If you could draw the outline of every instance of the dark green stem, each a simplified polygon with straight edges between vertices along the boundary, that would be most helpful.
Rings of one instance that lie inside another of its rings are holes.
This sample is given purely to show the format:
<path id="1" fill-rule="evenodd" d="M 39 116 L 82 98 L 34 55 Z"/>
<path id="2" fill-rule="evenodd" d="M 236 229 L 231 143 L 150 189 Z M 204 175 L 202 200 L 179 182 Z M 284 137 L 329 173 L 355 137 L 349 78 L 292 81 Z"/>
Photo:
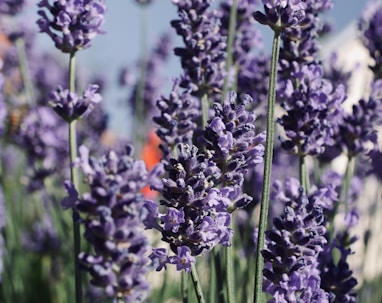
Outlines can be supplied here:
<path id="1" fill-rule="evenodd" d="M 270 71 L 268 101 L 267 118 L 266 140 L 264 166 L 264 172 L 262 194 L 260 210 L 260 217 L 258 235 L 256 254 L 255 287 L 254 303 L 260 303 L 262 298 L 262 282 L 263 274 L 262 274 L 264 262 L 261 252 L 264 246 L 265 238 L 265 231 L 267 227 L 267 221 L 269 205 L 270 187 L 271 173 L 273 153 L 274 127 L 274 112 L 276 93 L 277 72 L 280 44 L 280 34 L 279 30 L 274 30 L 274 36 L 272 48 L 271 67 Z"/>
<path id="2" fill-rule="evenodd" d="M 205 301 L 203 293 L 195 265 L 193 264 L 191 268 L 191 276 L 194 287 L 195 293 L 197 298 L 197 302 L 200 303 L 205 303 Z"/>
<path id="3" fill-rule="evenodd" d="M 208 119 L 208 115 L 209 105 L 208 96 L 209 95 L 205 94 L 201 97 L 202 116 L 202 129 L 204 129 L 206 127 Z"/>
<path id="4" fill-rule="evenodd" d="M 79 264 L 77 259 L 80 252 L 80 247 L 81 243 L 80 238 L 80 231 L 79 214 L 77 210 L 73 209 L 72 218 L 73 216 L 73 227 L 74 249 L 74 258 L 75 280 L 75 291 L 76 303 L 82 303 L 82 290 L 81 273 L 79 268 Z M 78 171 L 73 165 L 74 160 L 77 158 L 77 151 L 76 128 L 76 121 L 69 122 L 69 139 L 70 161 L 70 165 L 71 181 L 76 189 L 79 190 L 79 184 Z M 75 53 L 71 53 L 69 63 L 69 88 L 70 92 L 75 93 Z"/>
<path id="5" fill-rule="evenodd" d="M 223 99 L 225 98 L 227 93 L 228 87 L 228 83 L 229 73 L 232 65 L 233 59 L 232 53 L 234 40 L 234 36 L 236 27 L 237 11 L 237 0 L 233 0 L 230 12 L 229 27 L 228 31 L 227 44 L 227 51 L 226 66 L 226 70 L 227 74 L 224 81 L 223 92 Z"/>

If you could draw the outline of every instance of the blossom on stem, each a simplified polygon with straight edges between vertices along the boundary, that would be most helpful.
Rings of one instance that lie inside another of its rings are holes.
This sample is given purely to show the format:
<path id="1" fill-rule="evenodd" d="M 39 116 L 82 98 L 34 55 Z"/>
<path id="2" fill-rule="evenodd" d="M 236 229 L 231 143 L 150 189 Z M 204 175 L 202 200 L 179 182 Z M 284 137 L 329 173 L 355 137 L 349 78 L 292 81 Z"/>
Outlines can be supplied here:
<path id="1" fill-rule="evenodd" d="M 194 260 L 192 257 L 205 253 L 217 245 L 230 246 L 232 231 L 230 226 L 231 216 L 228 210 L 241 200 L 240 191 L 233 186 L 219 188 L 213 187 L 220 176 L 220 171 L 216 164 L 201 153 L 198 153 L 198 149 L 193 145 L 179 144 L 175 153 L 177 156 L 171 158 L 165 168 L 168 173 L 168 178 L 163 178 L 161 187 L 152 186 L 162 194 L 161 205 L 165 206 L 164 214 L 160 212 L 157 203 L 147 200 L 145 205 L 149 214 L 145 221 L 146 227 L 159 230 L 162 235 L 162 240 L 169 243 L 171 249 L 177 256 L 166 259 L 162 257 L 158 258 L 156 253 L 152 255 L 159 269 L 164 267 L 164 262 L 177 264 L 177 268 L 189 271 Z"/>
<path id="2" fill-rule="evenodd" d="M 327 242 L 325 238 L 326 230 L 324 223 L 323 208 L 317 204 L 314 198 L 314 194 L 306 195 L 298 180 L 291 178 L 286 180 L 284 192 L 280 183 L 276 183 L 276 190 L 273 194 L 273 198 L 280 199 L 284 202 L 284 213 L 279 217 L 273 218 L 273 225 L 272 229 L 266 232 L 266 239 L 265 248 L 262 252 L 265 262 L 263 273 L 265 278 L 264 285 L 264 290 L 274 297 L 267 302 L 316 302 L 318 303 L 329 302 L 328 294 L 320 288 L 321 282 L 318 259 L 317 258 L 319 254 L 323 249 Z"/>
<path id="3" fill-rule="evenodd" d="M 220 33 L 220 21 L 216 12 L 209 10 L 212 1 L 198 0 L 172 0 L 177 7 L 180 19 L 171 21 L 171 25 L 182 38 L 184 43 L 184 47 L 177 47 L 174 49 L 175 55 L 181 57 L 181 63 L 184 73 L 181 79 L 180 86 L 191 90 L 193 95 L 201 97 L 206 94 L 209 96 L 219 94 L 223 86 L 225 76 L 226 46 L 226 39 Z"/>
<path id="4" fill-rule="evenodd" d="M 145 218 L 147 213 L 143 207 L 143 194 L 139 191 L 156 178 L 156 174 L 160 174 L 160 166 L 149 174 L 145 167 L 143 161 L 134 160 L 132 156 L 132 148 L 127 146 L 124 155 L 117 155 L 114 151 L 110 151 L 98 160 L 90 157 L 86 147 L 80 146 L 80 157 L 76 162 L 83 172 L 90 191 L 79 197 L 73 186 L 67 185 L 68 197 L 62 202 L 80 211 L 85 230 L 84 237 L 93 248 L 95 253 L 82 252 L 79 256 L 80 262 L 89 272 L 91 276 L 91 283 L 95 286 L 103 288 L 107 296 L 121 298 L 127 302 L 143 301 L 148 292 L 149 285 L 145 277 L 149 269 L 149 260 L 147 254 L 150 249 L 149 241 L 144 234 L 142 222 Z"/>
<path id="5" fill-rule="evenodd" d="M 228 100 L 223 103 L 214 103 L 213 107 L 214 115 L 208 122 L 204 132 L 200 138 L 202 146 L 206 148 L 211 153 L 213 161 L 215 162 L 222 172 L 221 181 L 222 185 L 232 185 L 236 184 L 240 186 L 243 184 L 244 176 L 250 168 L 252 168 L 263 161 L 265 136 L 265 131 L 256 135 L 255 128 L 256 115 L 246 109 L 247 105 L 252 102 L 252 98 L 248 95 L 242 95 L 239 99 L 233 91 Z"/>
<path id="6" fill-rule="evenodd" d="M 298 66 L 296 63 L 293 73 L 284 82 L 285 88 L 279 91 L 280 98 L 283 100 L 282 105 L 286 113 L 276 121 L 285 129 L 285 138 L 281 137 L 282 147 L 287 150 L 299 155 L 317 155 L 322 154 L 327 146 L 332 146 L 336 143 L 333 136 L 341 123 L 343 113 L 342 104 L 346 97 L 343 85 L 341 85 L 334 89 L 329 81 L 322 78 L 323 72 L 321 67 L 315 64 Z"/>
<path id="7" fill-rule="evenodd" d="M 97 93 L 98 85 L 94 84 L 88 86 L 87 90 L 84 92 L 82 97 L 78 97 L 74 92 L 70 92 L 68 89 L 64 89 L 60 86 L 54 91 L 50 95 L 50 104 L 58 115 L 66 121 L 71 122 L 89 114 L 93 109 L 95 104 L 99 103 L 102 99 L 101 95 Z"/>
<path id="8" fill-rule="evenodd" d="M 64 53 L 75 53 L 77 50 L 87 48 L 91 46 L 91 42 L 97 34 L 103 33 L 101 27 L 104 22 L 104 16 L 106 11 L 106 7 L 103 0 L 65 0 L 63 1 L 53 0 L 51 5 L 50 0 L 41 0 L 38 4 L 39 9 L 38 12 L 39 18 L 37 23 L 41 32 L 47 33 L 54 42 L 56 47 Z M 52 15 L 51 18 L 47 15 L 47 10 Z"/>

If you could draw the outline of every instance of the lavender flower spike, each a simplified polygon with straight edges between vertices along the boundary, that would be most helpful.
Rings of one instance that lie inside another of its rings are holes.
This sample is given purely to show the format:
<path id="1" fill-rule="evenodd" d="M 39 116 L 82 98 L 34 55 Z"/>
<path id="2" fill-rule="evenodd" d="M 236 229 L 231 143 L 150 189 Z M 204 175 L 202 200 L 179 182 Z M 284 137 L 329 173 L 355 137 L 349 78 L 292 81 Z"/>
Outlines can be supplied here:
<path id="1" fill-rule="evenodd" d="M 132 148 L 127 147 L 124 155 L 117 155 L 113 150 L 99 159 L 90 158 L 86 148 L 81 146 L 81 159 L 75 163 L 81 167 L 90 190 L 81 197 L 77 197 L 77 193 L 66 183 L 67 189 L 73 208 L 77 209 L 83 217 L 85 233 L 85 238 L 94 249 L 93 253 L 82 252 L 79 256 L 80 262 L 89 272 L 91 276 L 91 285 L 102 288 L 107 296 L 120 299 L 124 302 L 142 302 L 147 296 L 149 285 L 145 278 L 149 268 L 148 252 L 151 248 L 146 237 L 142 232 L 143 228 L 143 222 L 147 213 L 143 207 L 143 199 L 142 188 L 146 186 L 155 178 L 146 169 L 143 161 L 135 161 L 132 156 Z"/>
<path id="2" fill-rule="evenodd" d="M 61 1 L 55 0 L 52 4 L 47 0 L 42 0 L 37 4 L 41 9 L 37 11 L 40 18 L 37 22 L 41 32 L 45 32 L 51 37 L 54 42 L 56 47 L 65 53 L 74 53 L 78 50 L 87 48 L 91 46 L 91 42 L 97 34 L 102 33 L 101 27 L 104 22 L 104 15 L 106 11 L 106 7 L 103 0 L 65 0 Z M 46 10 L 52 14 L 52 19 L 48 17 Z"/>
<path id="3" fill-rule="evenodd" d="M 93 84 L 88 86 L 82 97 L 79 97 L 74 93 L 66 89 L 65 90 L 60 86 L 54 91 L 50 95 L 50 103 L 57 114 L 65 120 L 65 121 L 70 122 L 78 119 L 89 114 L 92 110 L 94 108 L 94 104 L 99 103 L 102 99 L 101 95 L 96 92 L 98 89 L 98 85 Z"/>

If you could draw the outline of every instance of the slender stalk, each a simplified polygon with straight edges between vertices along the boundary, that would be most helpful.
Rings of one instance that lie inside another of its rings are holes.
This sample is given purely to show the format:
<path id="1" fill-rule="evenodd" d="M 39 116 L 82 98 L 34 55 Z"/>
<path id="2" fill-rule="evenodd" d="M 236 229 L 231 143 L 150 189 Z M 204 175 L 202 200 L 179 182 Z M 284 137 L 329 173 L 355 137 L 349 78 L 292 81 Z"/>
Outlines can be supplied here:
<path id="1" fill-rule="evenodd" d="M 197 298 L 197 302 L 200 303 L 205 303 L 205 301 L 203 293 L 198 276 L 195 265 L 193 264 L 191 268 L 191 276 L 194 287 L 195 293 Z"/>
<path id="2" fill-rule="evenodd" d="M 343 185 L 341 192 L 341 200 L 344 204 L 345 209 L 345 213 L 347 213 L 349 208 L 349 192 L 351 180 L 353 176 L 354 173 L 355 157 L 349 155 L 348 158 L 347 166 L 346 167 Z"/>
<path id="3" fill-rule="evenodd" d="M 76 303 L 82 303 L 82 290 L 81 275 L 77 258 L 80 252 L 81 241 L 80 240 L 80 231 L 79 214 L 77 210 L 73 209 L 72 217 L 73 219 L 73 227 L 74 249 L 74 257 L 75 279 L 75 291 Z M 78 172 L 76 168 L 72 164 L 77 157 L 77 151 L 76 128 L 76 121 L 69 122 L 69 140 L 70 160 L 71 168 L 70 166 L 71 181 L 74 185 L 77 190 L 79 189 L 79 183 Z M 75 92 L 75 53 L 71 53 L 69 61 L 69 89 L 71 92 Z"/>
<path id="4" fill-rule="evenodd" d="M 225 250 L 226 254 L 226 258 L 225 263 L 226 261 L 226 281 L 227 299 L 227 303 L 234 303 L 235 301 L 234 279 L 233 256 L 233 244 L 232 242 L 231 246 L 226 247 Z"/>
<path id="5" fill-rule="evenodd" d="M 19 61 L 20 74 L 22 79 L 25 91 L 28 97 L 28 99 L 26 103 L 30 105 L 34 105 L 35 103 L 35 97 L 34 90 L 29 71 L 28 61 L 26 51 L 25 42 L 22 38 L 18 38 L 15 42 L 16 47 L 18 55 Z"/>
<path id="6" fill-rule="evenodd" d="M 306 156 L 304 155 L 300 155 L 299 160 L 299 172 L 300 184 L 301 184 L 303 188 L 305 193 L 308 192 L 310 186 L 308 170 L 307 169 L 306 160 Z"/>
<path id="7" fill-rule="evenodd" d="M 227 74 L 224 81 L 223 92 L 223 99 L 226 96 L 228 88 L 228 82 L 229 74 L 232 64 L 233 60 L 232 53 L 234 40 L 234 36 L 236 27 L 237 11 L 237 0 L 233 0 L 230 12 L 229 26 L 228 30 L 227 45 L 227 47 L 226 70 Z"/>
<path id="8" fill-rule="evenodd" d="M 208 114 L 209 106 L 208 95 L 206 94 L 204 94 L 201 98 L 202 117 L 202 129 L 204 129 L 206 127 L 208 119 Z"/>
<path id="9" fill-rule="evenodd" d="M 270 187 L 271 173 L 273 153 L 274 127 L 274 112 L 276 92 L 277 72 L 280 44 L 280 31 L 275 28 L 273 41 L 269 85 L 267 117 L 266 141 L 264 167 L 264 171 L 262 195 L 260 210 L 260 217 L 258 235 L 256 254 L 255 287 L 254 303 L 260 303 L 262 298 L 262 280 L 263 276 L 262 273 L 264 262 L 261 252 L 264 246 L 265 238 L 265 232 L 267 225 L 267 221 L 269 205 Z"/>
<path id="10" fill-rule="evenodd" d="M 209 302 L 216 302 L 217 283 L 216 278 L 217 274 L 216 267 L 216 252 L 214 247 L 210 255 L 210 272 L 209 279 L 210 277 L 209 284 Z"/>
<path id="11" fill-rule="evenodd" d="M 140 38 L 141 42 L 140 51 L 141 55 L 140 60 L 140 73 L 136 96 L 135 99 L 135 104 L 136 122 L 140 127 L 144 126 L 144 101 L 145 81 L 147 65 L 147 38 L 148 34 L 147 25 L 147 5 L 141 5 L 140 30 Z M 136 142 L 137 154 L 140 154 L 144 139 L 144 130 L 139 130 L 135 132 Z"/>
<path id="12" fill-rule="evenodd" d="M 236 24 L 237 12 L 237 0 L 233 0 L 230 12 L 229 27 L 228 32 L 227 47 L 226 70 L 227 74 L 224 80 L 223 94 L 223 98 L 225 98 L 227 93 L 228 87 L 228 82 L 229 74 L 231 67 L 233 59 L 232 54 Z M 225 264 L 226 268 L 225 272 L 226 276 L 226 281 L 227 303 L 234 303 L 235 299 L 234 295 L 235 293 L 234 280 L 233 257 L 233 242 L 232 245 L 225 248 Z M 231 229 L 232 227 L 232 221 L 231 223 Z"/>
<path id="13" fill-rule="evenodd" d="M 188 283 L 189 279 L 188 278 L 188 274 L 184 272 L 182 272 L 181 275 L 181 290 L 182 302 L 184 303 L 188 303 L 189 301 Z"/>

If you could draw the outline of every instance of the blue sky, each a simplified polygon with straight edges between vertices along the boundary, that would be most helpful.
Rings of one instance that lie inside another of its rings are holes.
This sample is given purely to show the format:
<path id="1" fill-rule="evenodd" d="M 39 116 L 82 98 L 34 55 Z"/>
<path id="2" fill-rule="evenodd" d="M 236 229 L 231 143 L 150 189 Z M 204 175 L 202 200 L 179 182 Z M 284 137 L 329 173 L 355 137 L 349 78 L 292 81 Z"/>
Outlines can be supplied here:
<path id="1" fill-rule="evenodd" d="M 116 88 L 117 77 L 120 66 L 131 64 L 140 57 L 140 22 L 142 15 L 142 9 L 132 0 L 114 0 L 106 2 L 108 9 L 106 16 L 105 29 L 107 33 L 104 35 L 100 35 L 94 39 L 93 46 L 89 49 L 79 52 L 77 62 L 81 65 L 97 73 L 101 73 L 105 75 L 109 83 L 110 90 L 105 92 L 105 102 L 109 107 L 112 120 L 121 121 L 119 118 L 114 119 L 112 115 L 124 115 L 127 113 L 122 113 L 117 101 L 124 97 L 125 92 L 121 91 Z M 158 35 L 166 31 L 174 32 L 169 23 L 173 19 L 177 18 L 176 9 L 170 0 L 155 0 L 152 4 L 147 7 L 148 37 L 148 43 L 151 45 L 156 42 Z M 326 18 L 334 25 L 334 34 L 341 31 L 352 22 L 356 21 L 368 1 L 366 0 L 334 0 L 334 8 L 326 14 Z M 168 88 L 171 87 L 169 78 L 178 76 L 180 72 L 178 59 L 173 56 L 169 63 L 164 76 L 168 78 Z M 266 45 L 270 48 L 270 42 L 272 34 L 266 27 L 261 26 L 262 31 Z M 53 48 L 53 43 L 44 35 L 40 35 L 40 39 L 43 46 Z M 174 45 L 180 45 L 180 40 L 174 39 Z M 117 129 L 122 129 L 117 125 Z"/>

